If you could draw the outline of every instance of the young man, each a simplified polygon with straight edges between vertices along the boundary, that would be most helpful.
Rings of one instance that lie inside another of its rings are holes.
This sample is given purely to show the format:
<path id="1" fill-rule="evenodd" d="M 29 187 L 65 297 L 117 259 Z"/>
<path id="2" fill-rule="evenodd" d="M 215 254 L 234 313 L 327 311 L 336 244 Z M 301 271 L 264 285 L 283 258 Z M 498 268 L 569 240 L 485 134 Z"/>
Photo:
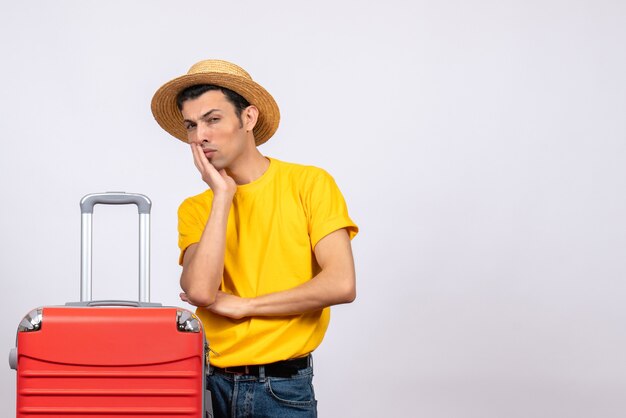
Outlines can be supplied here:
<path id="1" fill-rule="evenodd" d="M 353 302 L 356 294 L 354 265 L 350 241 L 359 230 L 348 215 L 344 199 L 331 176 L 318 168 L 287 163 L 263 156 L 256 147 L 267 141 L 277 129 L 280 117 L 278 107 L 271 95 L 238 66 L 225 61 L 207 60 L 195 64 L 188 73 L 163 85 L 153 96 L 152 110 L 156 120 L 168 133 L 189 144 L 195 165 L 209 189 L 184 201 L 179 208 L 179 235 L 182 300 L 197 306 L 211 350 L 207 387 L 212 393 L 215 417 L 316 417 L 316 401 L 313 393 L 311 352 L 321 343 L 328 325 L 331 305 Z"/>

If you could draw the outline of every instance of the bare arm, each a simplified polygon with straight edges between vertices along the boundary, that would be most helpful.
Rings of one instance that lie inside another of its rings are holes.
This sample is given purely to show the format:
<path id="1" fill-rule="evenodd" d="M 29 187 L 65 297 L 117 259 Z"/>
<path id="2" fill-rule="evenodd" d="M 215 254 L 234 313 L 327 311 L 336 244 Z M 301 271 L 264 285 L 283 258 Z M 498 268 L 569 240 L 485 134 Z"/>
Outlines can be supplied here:
<path id="1" fill-rule="evenodd" d="M 227 317 L 238 318 L 250 316 L 278 316 L 293 315 L 321 309 L 329 306 L 352 302 L 356 296 L 356 285 L 354 263 L 349 236 L 345 228 L 333 232 L 320 240 L 314 250 L 317 261 L 321 268 L 321 272 L 309 281 L 294 288 L 253 298 L 242 298 L 221 292 L 218 293 L 214 304 L 208 307 L 213 312 Z"/>
<path id="2" fill-rule="evenodd" d="M 203 180 L 210 186 L 214 194 L 212 205 L 208 220 L 200 240 L 197 244 L 190 245 L 185 252 L 183 260 L 183 270 L 181 275 L 180 284 L 189 302 L 198 306 L 207 306 L 214 302 L 223 275 L 227 220 L 236 186 L 234 180 L 227 175 L 224 170 L 217 171 L 206 158 L 197 144 L 191 144 L 195 164 L 202 175 Z"/>

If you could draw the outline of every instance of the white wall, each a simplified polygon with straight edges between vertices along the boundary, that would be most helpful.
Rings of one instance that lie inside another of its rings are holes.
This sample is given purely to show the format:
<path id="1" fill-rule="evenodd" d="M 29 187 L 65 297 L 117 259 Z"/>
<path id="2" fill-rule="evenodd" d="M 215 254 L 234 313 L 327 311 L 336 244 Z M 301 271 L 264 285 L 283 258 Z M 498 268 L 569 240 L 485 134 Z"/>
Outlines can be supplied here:
<path id="1" fill-rule="evenodd" d="M 186 147 L 163 132 L 153 120 L 148 103 L 160 84 L 185 72 L 192 63 L 212 56 L 241 64 L 277 98 L 283 117 L 278 133 L 261 151 L 279 159 L 322 166 L 334 175 L 362 232 L 353 242 L 358 269 L 359 295 L 355 304 L 335 308 L 328 336 L 316 356 L 316 389 L 321 417 L 537 418 L 622 417 L 626 414 L 626 309 L 624 305 L 626 238 L 626 5 L 619 0 L 470 1 L 268 1 L 77 1 L 5 2 L 0 15 L 1 92 L 0 215 L 0 353 L 13 347 L 18 320 L 32 308 L 79 299 L 79 198 L 92 191 L 121 190 L 145 193 L 153 199 L 152 300 L 178 306 L 176 208 L 182 199 L 203 189 Z M 135 298 L 136 222 L 133 209 L 98 207 L 95 214 L 94 297 Z M 6 366 L 0 377 L 0 416 L 13 416 L 15 406 L 15 373 Z"/>

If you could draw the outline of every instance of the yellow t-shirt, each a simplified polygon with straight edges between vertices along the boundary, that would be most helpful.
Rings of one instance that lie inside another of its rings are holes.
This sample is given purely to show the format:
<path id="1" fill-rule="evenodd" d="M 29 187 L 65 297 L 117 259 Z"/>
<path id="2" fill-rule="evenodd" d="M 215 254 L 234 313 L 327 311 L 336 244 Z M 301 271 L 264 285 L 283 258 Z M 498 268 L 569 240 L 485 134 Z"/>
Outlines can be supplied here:
<path id="1" fill-rule="evenodd" d="M 270 158 L 269 168 L 260 178 L 251 183 L 238 186 L 228 217 L 224 271 L 220 290 L 242 297 L 254 297 L 296 287 L 314 277 L 320 271 L 313 250 L 320 239 L 338 229 L 345 228 L 353 239 L 359 229 L 349 217 L 344 199 L 332 177 L 322 169 L 283 162 Z M 212 350 L 218 354 L 211 354 L 211 363 L 217 367 L 262 364 L 304 356 L 319 346 L 327 329 L 330 315 L 330 308 L 299 315 L 274 317 L 249 317 L 236 320 L 217 315 L 203 308 L 197 308 L 197 315 L 201 318 L 207 338 Z M 213 195 L 211 190 L 185 200 L 178 209 L 180 262 L 188 246 L 199 241 L 209 216 Z"/>

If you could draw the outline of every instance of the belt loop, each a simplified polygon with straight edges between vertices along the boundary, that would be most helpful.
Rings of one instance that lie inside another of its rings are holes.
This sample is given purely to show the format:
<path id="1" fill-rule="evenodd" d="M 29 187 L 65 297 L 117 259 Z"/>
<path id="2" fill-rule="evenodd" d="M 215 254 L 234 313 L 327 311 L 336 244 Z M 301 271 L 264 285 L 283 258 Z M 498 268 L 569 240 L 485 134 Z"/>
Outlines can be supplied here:
<path id="1" fill-rule="evenodd" d="M 310 354 L 308 356 L 308 364 L 311 369 L 313 369 L 313 356 L 314 355 Z"/>
<path id="2" fill-rule="evenodd" d="M 265 382 L 265 366 L 263 365 L 259 365 L 258 368 L 259 376 L 259 380 L 261 383 Z"/>

